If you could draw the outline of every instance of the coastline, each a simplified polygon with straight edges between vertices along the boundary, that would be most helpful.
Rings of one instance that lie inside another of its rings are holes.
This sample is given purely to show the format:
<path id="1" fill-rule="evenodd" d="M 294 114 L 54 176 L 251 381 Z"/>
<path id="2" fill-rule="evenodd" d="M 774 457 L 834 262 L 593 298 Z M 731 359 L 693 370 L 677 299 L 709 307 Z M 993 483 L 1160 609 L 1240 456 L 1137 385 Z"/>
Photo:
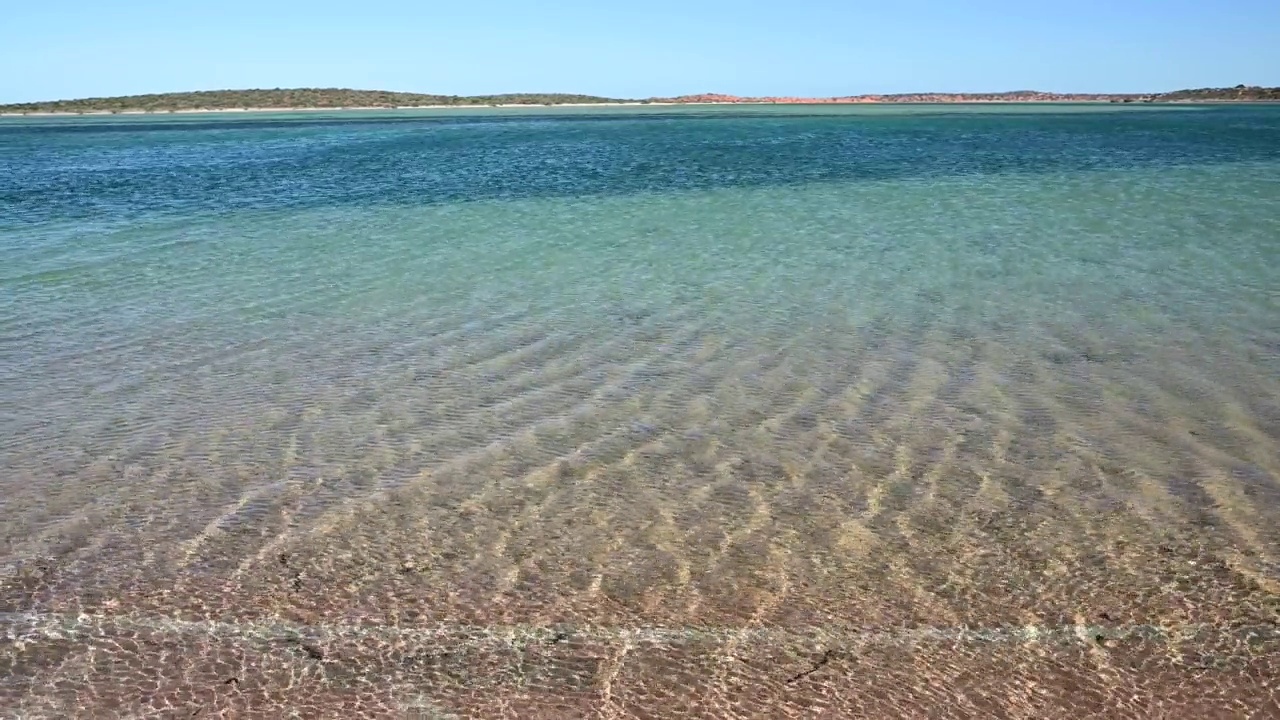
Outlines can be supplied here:
<path id="1" fill-rule="evenodd" d="M 1174 100 L 1154 102 L 1134 102 L 1120 103 L 1105 99 L 1033 99 L 1021 100 L 987 99 L 910 101 L 863 100 L 837 101 L 814 99 L 793 102 L 759 101 L 668 101 L 534 104 L 530 103 L 383 106 L 202 108 L 163 110 L 130 109 L 124 110 L 0 112 L 0 117 L 32 117 L 125 116 L 279 113 L 355 112 L 427 110 L 526 109 L 618 107 L 741 106 L 811 105 L 816 106 L 849 105 L 875 105 L 882 106 L 905 105 L 1118 105 L 1142 106 L 1161 105 L 1212 105 L 1219 104 L 1242 105 L 1264 105 L 1277 103 L 1266 100 Z"/>
<path id="2" fill-rule="evenodd" d="M 1182 89 L 1155 93 L 1057 92 L 1028 89 L 997 92 L 957 92 L 869 93 L 823 96 L 781 95 L 739 95 L 711 92 L 632 98 L 573 93 L 507 93 L 483 95 L 446 95 L 345 88 L 299 88 L 202 90 L 0 104 L 0 117 L 22 116 L 199 114 L 218 113 L 287 113 L 464 110 L 468 109 L 605 108 L 652 106 L 791 105 L 817 106 L 840 105 L 981 105 L 1110 104 L 1119 105 L 1245 103 L 1280 103 L 1280 87 L 1237 85 L 1232 87 Z"/>
<path id="3" fill-rule="evenodd" d="M 0 112 L 0 117 L 94 116 L 129 115 L 171 115 L 218 114 L 332 112 L 430 110 L 499 109 L 565 107 L 622 107 L 656 105 L 684 105 L 693 103 L 660 103 L 621 102 L 617 103 L 560 103 L 547 105 L 523 103 L 503 104 L 379 106 L 309 107 L 258 107 L 236 108 L 199 108 L 164 110 L 151 110 L 135 109 L 111 111 L 101 110 L 76 112 L 60 111 Z"/>

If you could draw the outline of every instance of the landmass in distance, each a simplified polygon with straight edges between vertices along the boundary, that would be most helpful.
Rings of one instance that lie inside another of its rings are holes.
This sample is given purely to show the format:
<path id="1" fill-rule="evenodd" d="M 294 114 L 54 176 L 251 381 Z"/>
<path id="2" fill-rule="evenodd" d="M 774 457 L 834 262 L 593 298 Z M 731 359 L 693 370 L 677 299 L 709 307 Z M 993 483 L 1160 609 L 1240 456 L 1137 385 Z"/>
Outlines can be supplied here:
<path id="1" fill-rule="evenodd" d="M 398 108 L 569 105 L 796 104 L 1049 102 L 1171 103 L 1176 102 L 1280 102 L 1280 88 L 1239 85 L 1229 88 L 1207 88 L 1143 94 L 1058 93 L 1027 90 L 993 93 L 931 93 L 871 94 L 816 98 L 781 96 L 749 97 L 710 93 L 661 98 L 627 99 L 575 94 L 547 94 L 525 93 L 475 96 L 459 96 L 329 88 L 220 90 L 47 101 L 0 105 L 0 114 L 97 114 L 220 111 L 335 109 L 389 109 Z"/>

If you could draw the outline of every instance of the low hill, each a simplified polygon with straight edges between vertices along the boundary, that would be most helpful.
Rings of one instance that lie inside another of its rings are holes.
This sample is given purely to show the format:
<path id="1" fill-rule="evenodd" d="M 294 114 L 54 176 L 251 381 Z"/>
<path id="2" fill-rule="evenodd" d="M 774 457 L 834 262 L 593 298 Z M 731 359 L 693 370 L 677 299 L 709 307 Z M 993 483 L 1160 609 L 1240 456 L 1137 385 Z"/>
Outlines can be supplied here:
<path id="1" fill-rule="evenodd" d="M 1058 93 L 1030 90 L 984 93 L 921 93 L 875 94 L 817 98 L 781 96 L 746 97 L 709 93 L 653 100 L 653 102 L 684 103 L 731 103 L 817 104 L 866 103 L 971 103 L 994 102 L 1112 102 L 1116 103 L 1199 102 L 1261 102 L 1280 101 L 1280 88 L 1257 87 L 1240 85 L 1232 88 L 1213 88 L 1182 90 L 1164 93 L 1145 94 L 1089 93 Z"/>
<path id="2" fill-rule="evenodd" d="M 317 108 L 390 108 L 399 107 L 573 104 L 589 104 L 621 102 L 615 99 L 587 95 L 526 93 L 477 96 L 458 96 L 331 88 L 304 88 L 300 89 L 261 89 L 201 91 L 53 101 L 0 105 L 1 113 L 90 113 L 138 111 L 155 112 L 206 110 Z"/>
<path id="3" fill-rule="evenodd" d="M 701 103 L 775 103 L 782 104 L 1024 102 L 1079 102 L 1083 101 L 1124 103 L 1195 102 L 1280 102 L 1280 88 L 1239 85 L 1231 88 L 1188 89 L 1156 94 L 1125 94 L 1053 93 L 1029 90 L 995 93 L 919 93 L 808 98 L 802 97 L 743 97 L 713 93 L 636 101 L 587 95 L 526 93 L 473 96 L 460 96 L 328 88 L 225 90 L 80 99 L 0 105 L 0 113 L 82 113 L 169 112 L 206 110 L 383 108 L 439 106 L 547 105 L 620 103 L 629 102 L 686 104 Z"/>
<path id="4" fill-rule="evenodd" d="M 1216 88 L 1186 89 L 1160 94 L 1153 97 L 1157 101 L 1255 101 L 1273 102 L 1280 101 L 1280 87 L 1263 87 L 1238 85 L 1232 88 Z"/>

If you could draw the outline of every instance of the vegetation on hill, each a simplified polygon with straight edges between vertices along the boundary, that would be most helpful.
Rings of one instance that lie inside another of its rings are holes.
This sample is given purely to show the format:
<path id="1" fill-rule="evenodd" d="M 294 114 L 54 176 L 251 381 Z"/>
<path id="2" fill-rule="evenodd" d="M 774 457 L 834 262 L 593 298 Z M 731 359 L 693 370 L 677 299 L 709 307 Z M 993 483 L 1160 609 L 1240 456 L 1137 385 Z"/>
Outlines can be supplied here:
<path id="1" fill-rule="evenodd" d="M 189 110 L 214 110 L 280 108 L 380 108 L 438 106 L 476 106 L 514 104 L 527 105 L 608 103 L 620 100 L 587 95 L 526 93 L 479 96 L 457 96 L 327 88 L 219 90 L 40 102 L 0 105 L 0 113 L 29 112 L 92 113 L 133 111 L 162 112 Z"/>
<path id="2" fill-rule="evenodd" d="M 1030 90 L 984 93 L 912 93 L 861 95 L 821 98 L 788 97 L 784 96 L 746 97 L 710 93 L 655 100 L 655 102 L 690 103 L 764 103 L 787 104 L 900 103 L 974 103 L 997 102 L 1104 102 L 1121 103 L 1257 101 L 1280 101 L 1280 89 L 1239 85 L 1233 88 L 1210 88 L 1150 94 L 1084 93 L 1058 93 Z"/>
<path id="3" fill-rule="evenodd" d="M 1231 88 L 1213 88 L 1187 89 L 1164 93 L 1153 96 L 1154 101 L 1280 101 L 1280 87 L 1265 87 L 1238 85 Z"/>
<path id="4" fill-rule="evenodd" d="M 167 112 L 201 110 L 386 108 L 436 106 L 543 105 L 615 103 L 635 101 L 576 94 L 510 94 L 475 96 L 458 96 L 328 88 L 220 90 L 67 100 L 0 105 L 0 113 L 82 113 Z M 1230 88 L 1202 88 L 1152 94 L 1064 94 L 1033 91 L 1019 91 L 1000 93 L 928 93 L 850 96 L 830 98 L 774 97 L 743 97 L 714 94 L 691 95 L 663 99 L 653 98 L 639 102 L 698 103 L 845 103 L 868 102 L 908 103 L 1089 101 L 1116 102 L 1173 102 L 1280 101 L 1280 89 L 1240 85 Z"/>

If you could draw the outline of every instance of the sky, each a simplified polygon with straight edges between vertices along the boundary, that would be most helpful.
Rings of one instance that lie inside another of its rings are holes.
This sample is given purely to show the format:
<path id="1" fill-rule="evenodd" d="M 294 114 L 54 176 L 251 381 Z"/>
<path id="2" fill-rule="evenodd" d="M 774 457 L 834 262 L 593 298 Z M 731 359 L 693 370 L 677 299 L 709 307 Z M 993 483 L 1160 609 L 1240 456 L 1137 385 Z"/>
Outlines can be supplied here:
<path id="1" fill-rule="evenodd" d="M 1206 86 L 1280 85 L 1280 0 L 769 0 L 454 0 L 229 0 L 194 2 L 187 0 L 13 0 L 0 15 L 0 103 L 192 90 L 288 87 L 340 87 L 450 94 L 517 92 L 570 92 L 633 98 L 712 92 L 746 95 L 822 96 L 895 92 L 980 92 L 1027 89 L 1067 92 L 1149 92 Z"/>

